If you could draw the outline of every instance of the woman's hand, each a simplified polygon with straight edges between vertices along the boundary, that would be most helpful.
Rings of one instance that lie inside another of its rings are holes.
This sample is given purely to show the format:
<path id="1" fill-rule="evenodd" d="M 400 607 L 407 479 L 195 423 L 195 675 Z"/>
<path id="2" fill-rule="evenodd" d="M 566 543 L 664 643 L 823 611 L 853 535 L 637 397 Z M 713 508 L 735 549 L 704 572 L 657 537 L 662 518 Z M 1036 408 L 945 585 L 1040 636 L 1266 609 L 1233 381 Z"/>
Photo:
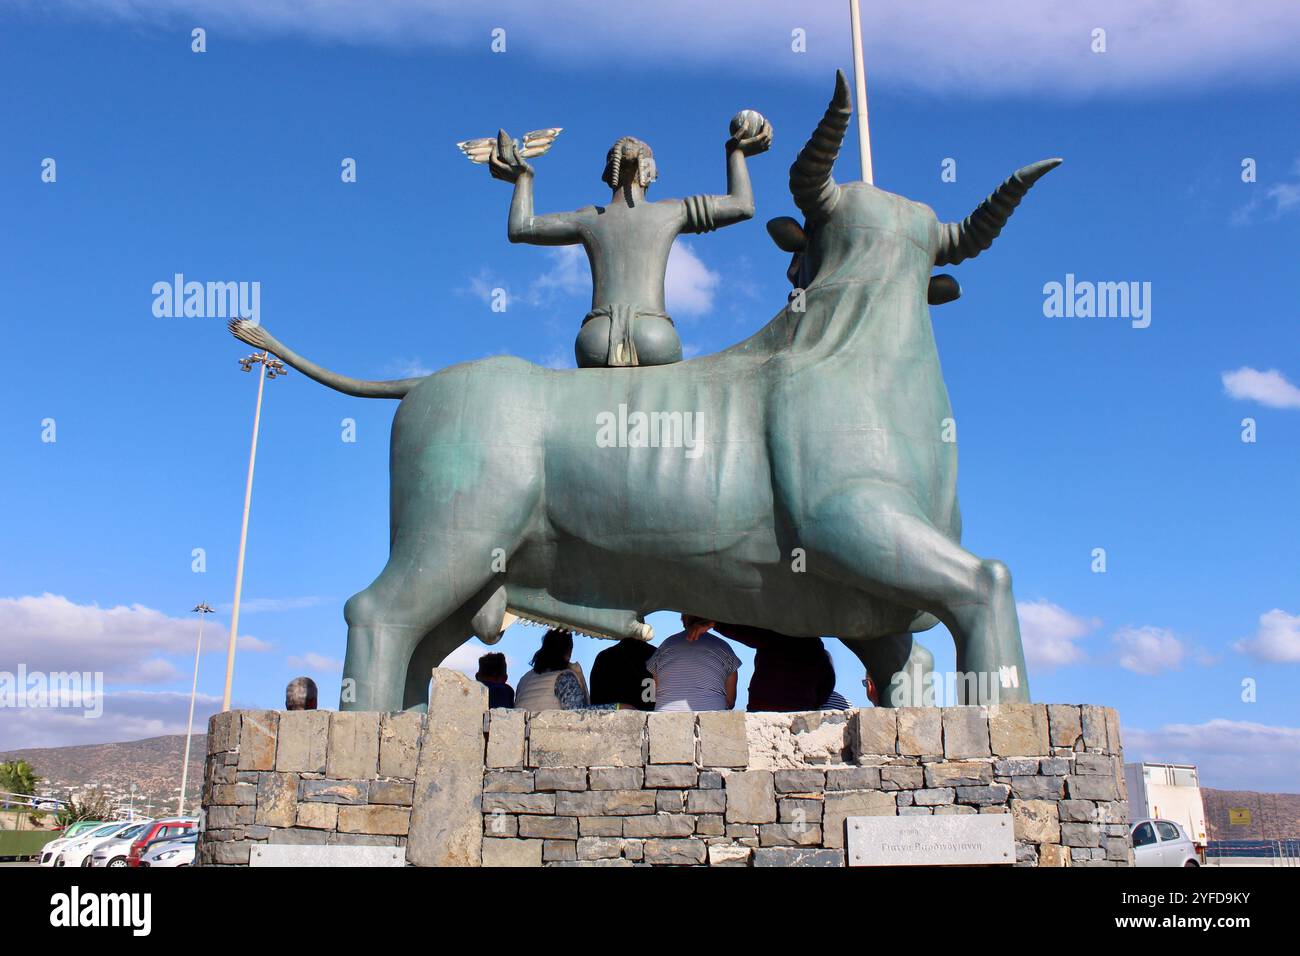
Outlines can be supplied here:
<path id="1" fill-rule="evenodd" d="M 512 183 L 516 182 L 520 176 L 525 174 L 532 175 L 534 171 L 532 166 L 519 155 L 514 142 L 504 131 L 499 130 L 496 142 L 488 159 L 488 167 L 492 177 Z"/>

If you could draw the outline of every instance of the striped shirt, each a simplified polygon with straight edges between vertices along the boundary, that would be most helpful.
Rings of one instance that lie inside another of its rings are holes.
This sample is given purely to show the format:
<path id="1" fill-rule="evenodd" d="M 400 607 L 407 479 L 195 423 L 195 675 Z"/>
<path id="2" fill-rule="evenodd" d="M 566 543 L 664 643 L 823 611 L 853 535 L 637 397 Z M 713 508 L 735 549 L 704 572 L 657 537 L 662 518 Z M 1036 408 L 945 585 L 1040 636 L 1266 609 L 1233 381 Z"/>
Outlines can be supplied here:
<path id="1" fill-rule="evenodd" d="M 739 669 L 741 662 L 726 641 L 712 634 L 703 634 L 697 641 L 689 642 L 682 631 L 665 640 L 646 663 L 646 668 L 657 680 L 655 711 L 707 711 L 727 709 L 726 680 Z"/>
<path id="2" fill-rule="evenodd" d="M 845 710 L 852 709 L 852 705 L 840 694 L 836 691 L 832 691 L 820 709 L 825 711 L 838 710 Z"/>

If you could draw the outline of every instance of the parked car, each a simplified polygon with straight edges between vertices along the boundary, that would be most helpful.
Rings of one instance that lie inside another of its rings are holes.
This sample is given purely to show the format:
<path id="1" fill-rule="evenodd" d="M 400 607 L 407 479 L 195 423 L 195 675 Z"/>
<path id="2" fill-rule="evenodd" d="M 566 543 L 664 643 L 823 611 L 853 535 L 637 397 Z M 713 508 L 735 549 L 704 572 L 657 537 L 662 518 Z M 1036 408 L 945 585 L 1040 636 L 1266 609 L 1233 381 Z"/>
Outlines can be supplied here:
<path id="1" fill-rule="evenodd" d="M 135 867 L 140 866 L 140 856 L 148 844 L 160 839 L 181 835 L 197 828 L 197 820 L 193 818 L 173 818 L 155 821 L 138 836 L 132 844 L 128 856 L 128 866 Z"/>
<path id="2" fill-rule="evenodd" d="M 85 836 L 87 831 L 93 830 L 109 822 L 105 819 L 79 819 L 74 823 L 69 823 L 57 838 L 46 844 L 45 849 L 53 848 L 57 842 L 60 847 L 64 847 L 80 836 Z M 55 859 L 51 855 L 48 864 L 42 859 L 42 866 L 55 866 Z"/>
<path id="3" fill-rule="evenodd" d="M 68 825 L 59 837 L 45 844 L 42 850 L 39 862 L 41 866 L 54 866 L 59 850 L 77 838 L 84 835 L 89 830 L 103 826 L 106 821 L 98 820 L 82 820 Z"/>
<path id="4" fill-rule="evenodd" d="M 67 826 L 63 832 L 63 837 L 72 838 L 82 835 L 91 830 L 113 821 L 103 820 L 91 820 L 90 819 L 77 821 Z"/>
<path id="5" fill-rule="evenodd" d="M 194 829 L 187 833 L 178 837 L 171 837 L 151 843 L 140 856 L 139 867 L 183 867 L 192 865 L 195 857 L 198 834 Z"/>
<path id="6" fill-rule="evenodd" d="M 1166 819 L 1140 819 L 1131 825 L 1130 836 L 1134 851 L 1135 865 L 1141 867 L 1198 867 L 1202 864 L 1196 847 L 1180 824 Z"/>
<path id="7" fill-rule="evenodd" d="M 116 821 L 92 830 L 75 838 L 59 850 L 54 863 L 55 867 L 68 867 L 81 866 L 84 860 L 88 860 L 95 847 L 103 840 L 114 836 L 133 825 L 130 821 Z"/>
<path id="8" fill-rule="evenodd" d="M 38 865 L 43 866 L 53 866 L 55 858 L 59 850 L 63 846 L 70 842 L 71 838 L 67 836 L 62 836 L 52 840 L 45 845 L 38 860 Z"/>
<path id="9" fill-rule="evenodd" d="M 46 843 L 42 850 L 38 863 L 42 866 L 53 866 L 59 850 L 64 846 L 71 842 L 78 833 L 83 833 L 91 826 L 101 826 L 104 821 L 80 821 L 65 828 L 62 835 Z"/>
<path id="10" fill-rule="evenodd" d="M 132 843 L 153 823 L 149 820 L 145 820 L 123 830 L 115 836 L 100 842 L 94 849 L 89 859 L 89 865 L 93 867 L 128 867 L 128 857 Z"/>

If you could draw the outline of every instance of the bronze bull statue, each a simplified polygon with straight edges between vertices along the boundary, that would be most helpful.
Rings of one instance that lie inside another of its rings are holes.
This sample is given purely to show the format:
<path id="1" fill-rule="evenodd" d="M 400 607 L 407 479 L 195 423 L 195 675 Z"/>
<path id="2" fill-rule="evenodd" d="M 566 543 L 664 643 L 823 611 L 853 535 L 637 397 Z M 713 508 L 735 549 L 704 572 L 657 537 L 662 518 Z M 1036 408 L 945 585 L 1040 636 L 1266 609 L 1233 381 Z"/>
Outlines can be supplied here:
<path id="1" fill-rule="evenodd" d="M 344 709 L 389 710 L 424 704 L 430 670 L 472 635 L 495 642 L 508 613 L 604 636 L 648 638 L 645 614 L 671 608 L 710 619 L 762 626 L 784 634 L 836 636 L 855 652 L 882 691 L 882 704 L 899 703 L 891 688 L 929 656 L 911 636 L 942 621 L 954 635 L 958 672 L 992 676 L 1004 701 L 1028 701 L 1029 691 L 1010 576 L 1005 564 L 963 550 L 956 492 L 956 445 L 943 434 L 952 417 L 927 307 L 933 267 L 960 261 L 988 248 L 1027 189 L 1060 160 L 1040 162 L 1016 172 L 961 223 L 941 223 L 929 207 L 861 182 L 837 184 L 830 173 L 851 116 L 848 87 L 840 73 L 832 103 L 791 168 L 789 185 L 806 223 L 778 219 L 768 226 L 781 247 L 796 254 L 790 273 L 802 293 L 751 338 L 714 355 L 657 367 L 552 370 L 509 356 L 464 363 L 422 378 L 372 383 L 337 375 L 292 352 L 260 326 L 235 321 L 231 331 L 327 386 L 351 395 L 401 399 L 391 433 L 391 556 L 375 581 L 348 601 Z"/>

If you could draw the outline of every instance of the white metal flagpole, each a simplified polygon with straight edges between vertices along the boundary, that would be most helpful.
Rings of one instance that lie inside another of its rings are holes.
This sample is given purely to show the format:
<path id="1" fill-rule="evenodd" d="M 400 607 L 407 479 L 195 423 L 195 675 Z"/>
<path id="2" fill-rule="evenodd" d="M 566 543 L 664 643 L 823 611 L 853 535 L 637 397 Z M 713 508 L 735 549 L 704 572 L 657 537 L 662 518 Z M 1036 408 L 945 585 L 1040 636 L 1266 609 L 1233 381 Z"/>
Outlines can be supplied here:
<path id="1" fill-rule="evenodd" d="M 864 63 L 861 33 L 859 0 L 849 0 L 855 75 L 855 92 L 862 174 L 862 181 L 874 185 L 872 158 L 869 130 Z"/>

